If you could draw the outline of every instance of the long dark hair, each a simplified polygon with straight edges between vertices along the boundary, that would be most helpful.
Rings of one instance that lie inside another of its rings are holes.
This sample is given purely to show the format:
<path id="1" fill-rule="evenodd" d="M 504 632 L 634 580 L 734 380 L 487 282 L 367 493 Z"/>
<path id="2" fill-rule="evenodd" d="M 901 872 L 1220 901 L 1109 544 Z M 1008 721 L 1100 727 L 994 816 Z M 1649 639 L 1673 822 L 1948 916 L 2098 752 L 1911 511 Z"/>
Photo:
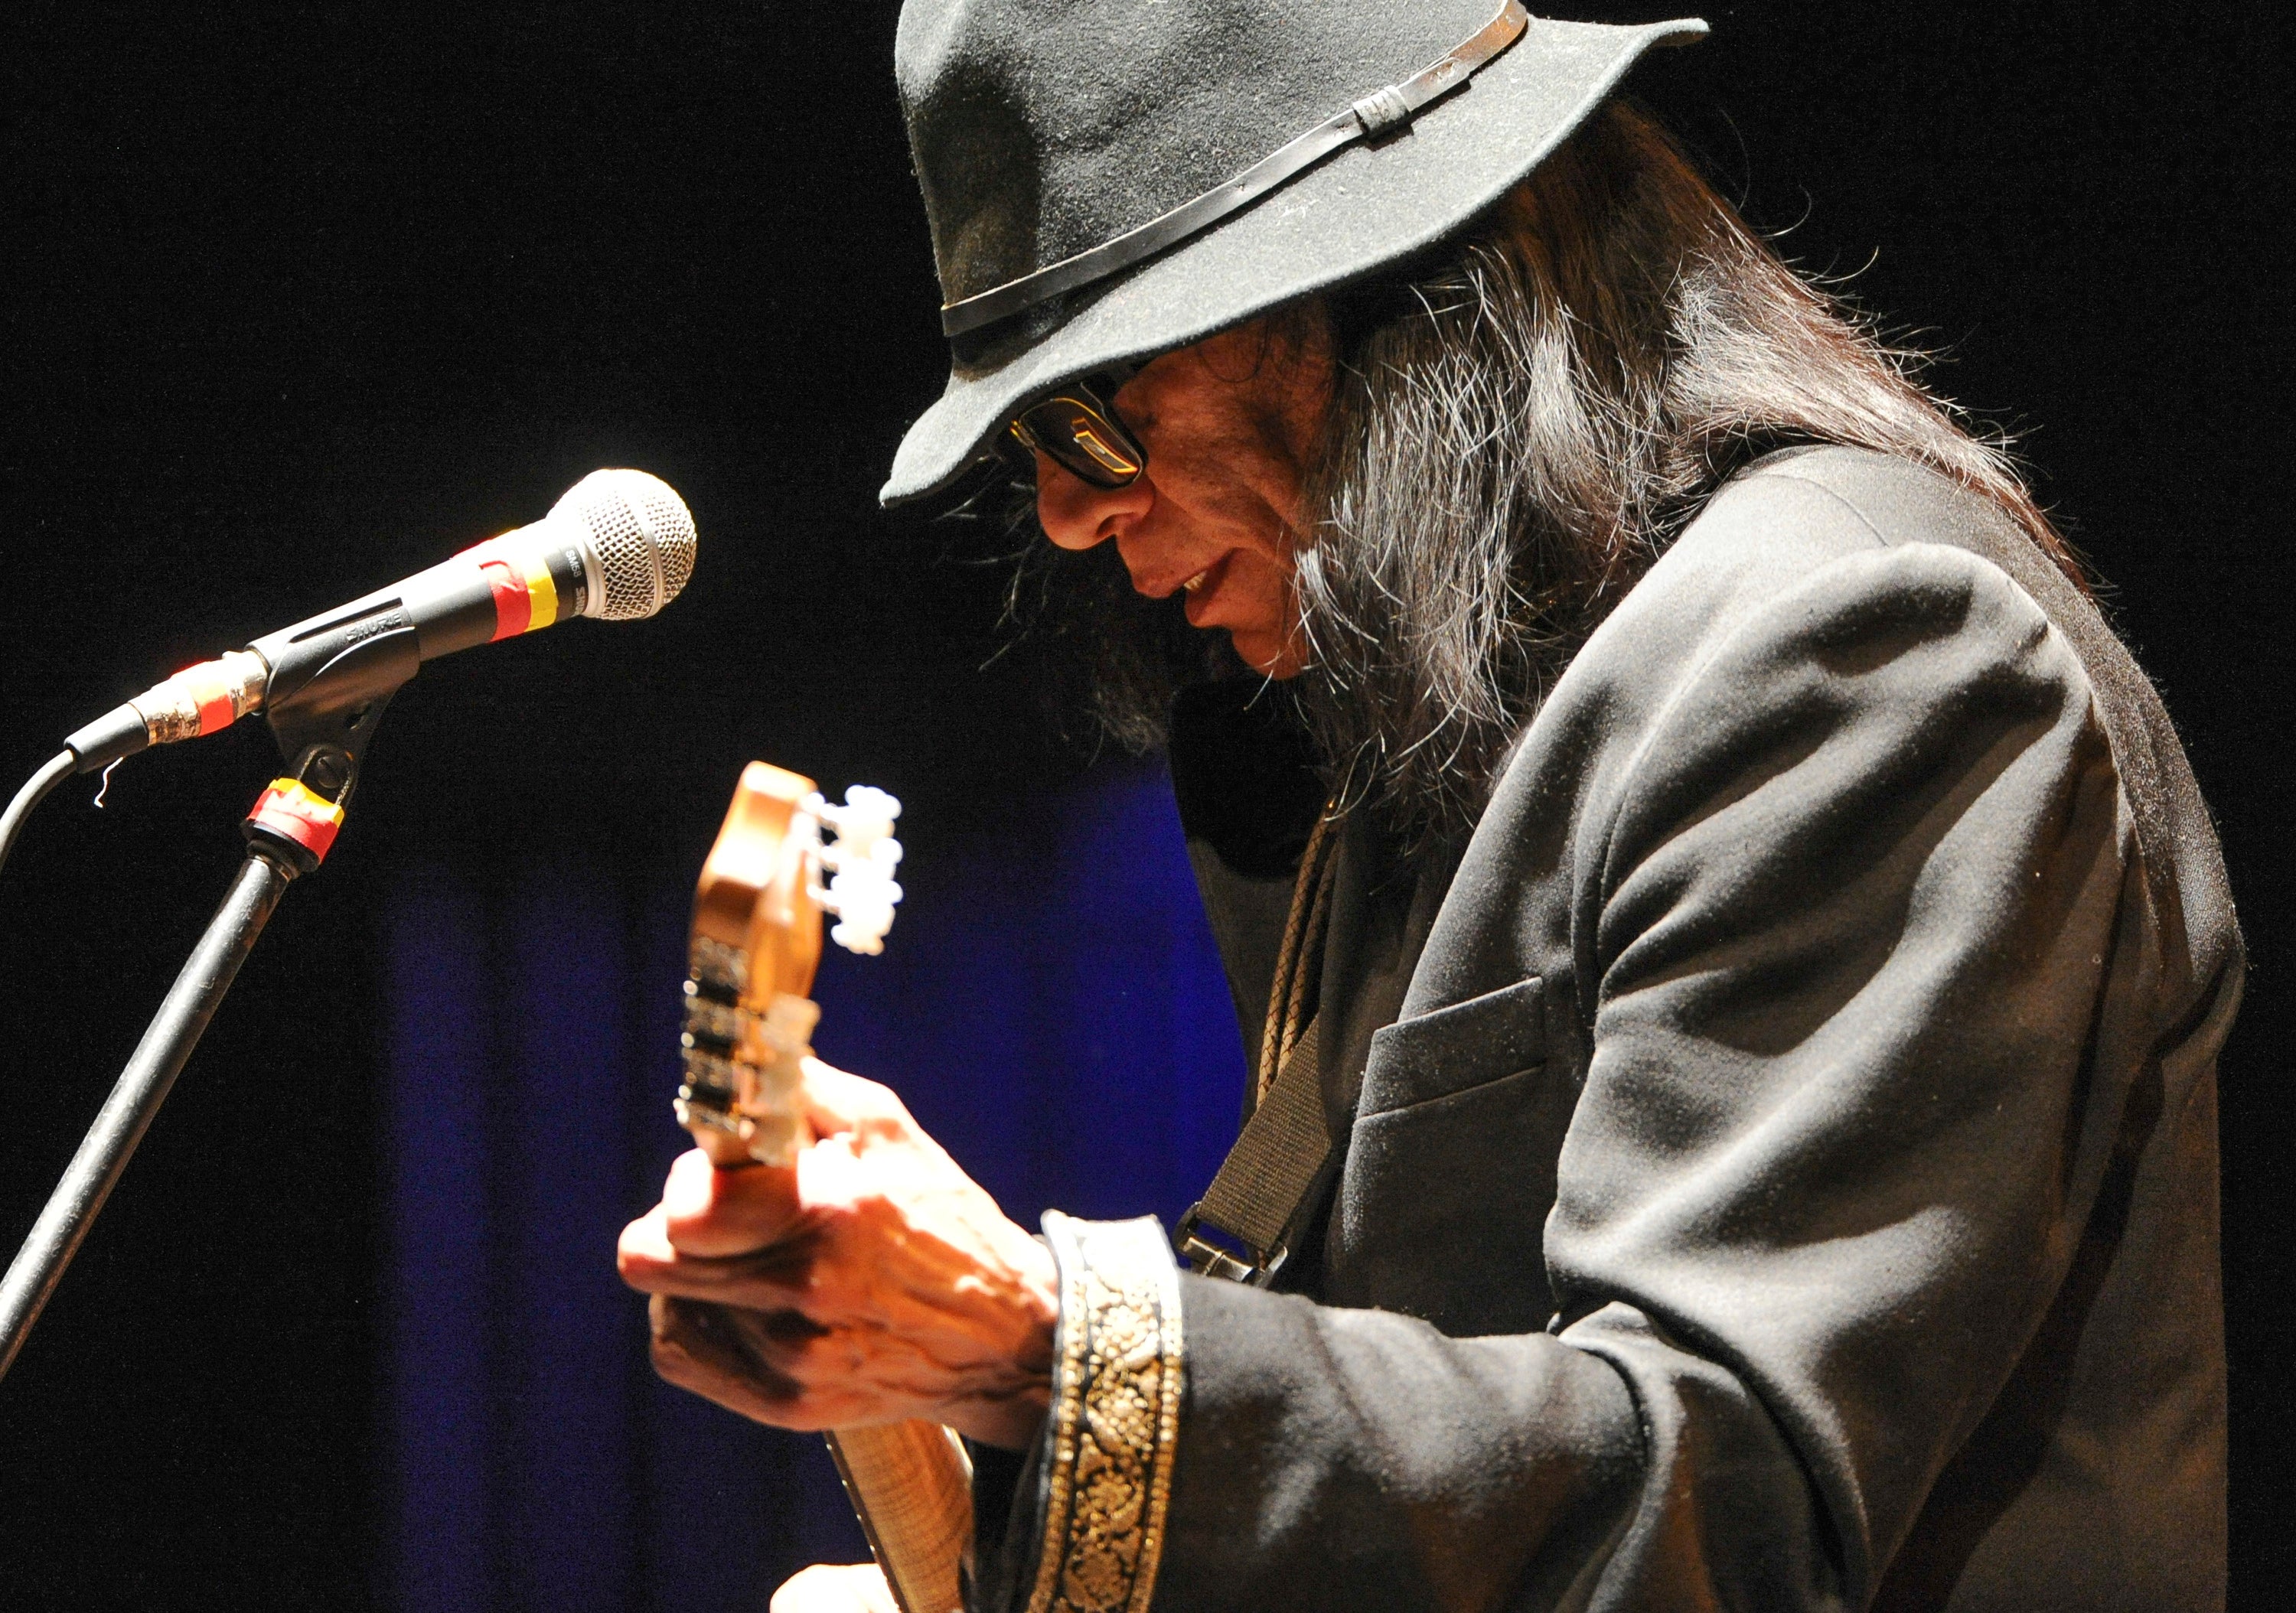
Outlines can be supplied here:
<path id="1" fill-rule="evenodd" d="M 1338 371 L 1308 495 L 1297 595 L 1312 666 L 1292 689 L 1343 804 L 1368 806 L 1405 839 L 1464 828 L 1480 812 L 1508 748 L 1579 644 L 1726 477 L 1769 448 L 1811 441 L 1870 447 L 1932 466 L 1998 504 L 2079 583 L 2079 567 L 1997 446 L 1974 438 L 1912 374 L 1912 356 L 1884 345 L 1835 299 L 1796 274 L 1736 215 L 1657 124 L 1630 106 L 1614 102 L 1545 162 L 1484 220 L 1427 260 L 1279 314 L 1267 322 L 1269 350 L 1328 341 Z M 1068 556 L 1038 538 L 1014 581 L 1015 618 L 1041 626 L 1081 708 L 1103 733 L 1133 748 L 1155 742 L 1174 687 L 1222 668 L 1224 635 L 1190 635 L 1176 611 L 1131 596 L 1111 546 Z"/>

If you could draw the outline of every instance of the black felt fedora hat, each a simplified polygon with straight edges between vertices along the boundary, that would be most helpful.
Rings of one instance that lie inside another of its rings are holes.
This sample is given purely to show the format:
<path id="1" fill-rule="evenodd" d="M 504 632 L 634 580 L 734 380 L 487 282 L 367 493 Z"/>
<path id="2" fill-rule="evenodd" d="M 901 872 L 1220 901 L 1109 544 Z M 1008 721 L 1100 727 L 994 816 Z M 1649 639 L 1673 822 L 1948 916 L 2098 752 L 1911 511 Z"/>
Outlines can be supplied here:
<path id="1" fill-rule="evenodd" d="M 1018 409 L 1078 377 L 1190 343 L 1287 301 L 1364 275 L 1450 234 L 1503 196 L 1597 107 L 1645 49 L 1703 35 L 1703 21 L 1615 27 L 1532 18 L 1513 0 L 907 0 L 899 21 L 895 63 L 941 282 L 954 367 L 944 395 L 906 433 L 881 496 L 890 504 L 944 489 L 980 456 Z"/>

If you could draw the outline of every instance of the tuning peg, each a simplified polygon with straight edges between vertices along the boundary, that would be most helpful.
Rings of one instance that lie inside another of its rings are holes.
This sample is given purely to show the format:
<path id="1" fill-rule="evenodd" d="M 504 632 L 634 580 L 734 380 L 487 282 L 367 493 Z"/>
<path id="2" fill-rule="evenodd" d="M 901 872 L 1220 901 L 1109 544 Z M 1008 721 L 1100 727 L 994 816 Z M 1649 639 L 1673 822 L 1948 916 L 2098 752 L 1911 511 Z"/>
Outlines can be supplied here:
<path id="1" fill-rule="evenodd" d="M 808 887 L 814 900 L 840 921 L 831 928 L 830 939 L 849 951 L 865 955 L 878 955 L 904 891 L 891 875 L 902 858 L 902 847 L 892 833 L 901 804 L 888 792 L 867 786 L 851 786 L 842 806 L 831 806 L 816 792 L 805 797 L 800 809 L 837 836 L 832 843 L 816 843 L 818 863 L 831 874 L 825 888 L 816 881 Z"/>

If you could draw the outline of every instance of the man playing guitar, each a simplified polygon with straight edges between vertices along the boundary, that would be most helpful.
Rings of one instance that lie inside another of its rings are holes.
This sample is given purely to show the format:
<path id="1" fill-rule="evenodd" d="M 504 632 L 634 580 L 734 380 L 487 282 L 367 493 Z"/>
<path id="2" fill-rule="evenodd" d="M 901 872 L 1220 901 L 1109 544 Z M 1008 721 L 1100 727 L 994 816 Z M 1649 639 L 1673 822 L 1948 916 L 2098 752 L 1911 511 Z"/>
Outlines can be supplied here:
<path id="1" fill-rule="evenodd" d="M 933 497 L 1004 463 L 1030 485 L 1054 588 L 1116 556 L 1137 600 L 1094 602 L 1106 714 L 1165 732 L 1203 890 L 1258 1061 L 1253 1123 L 1175 1253 L 1153 1223 L 1016 1224 L 880 1084 L 805 1060 L 791 1162 L 725 1169 L 697 1150 L 620 1245 L 623 1275 L 653 1295 L 660 1371 L 751 1418 L 797 1429 L 940 1421 L 969 1442 L 977 1527 L 966 1599 L 975 1609 L 2212 1607 L 2224 1594 L 2224 1359 L 2217 1273 L 2214 1061 L 2237 1002 L 2242 954 L 2210 823 L 2161 705 L 2015 472 L 1742 223 L 1656 126 L 1612 94 L 1640 54 L 1703 28 L 1553 23 L 1494 0 L 1278 6 L 1270 0 L 910 0 L 896 62 L 945 295 L 952 381 L 900 447 L 887 501 Z M 775 1598 L 782 1612 L 884 1605 L 868 1569 L 811 1569 Z"/>

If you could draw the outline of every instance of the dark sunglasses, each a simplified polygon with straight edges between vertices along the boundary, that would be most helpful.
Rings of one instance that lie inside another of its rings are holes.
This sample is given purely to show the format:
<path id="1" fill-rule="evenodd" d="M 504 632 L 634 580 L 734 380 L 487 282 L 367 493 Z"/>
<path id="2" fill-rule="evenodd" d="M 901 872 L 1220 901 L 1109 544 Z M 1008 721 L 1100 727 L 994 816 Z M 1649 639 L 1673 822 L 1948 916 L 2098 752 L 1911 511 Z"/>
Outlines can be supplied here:
<path id="1" fill-rule="evenodd" d="M 1026 448 L 1039 451 L 1091 486 L 1111 489 L 1128 487 L 1142 474 L 1146 465 L 1146 452 L 1102 394 L 1113 394 L 1130 375 L 1121 371 L 1070 384 L 1058 394 L 1022 411 L 1009 423 L 1010 435 Z"/>

